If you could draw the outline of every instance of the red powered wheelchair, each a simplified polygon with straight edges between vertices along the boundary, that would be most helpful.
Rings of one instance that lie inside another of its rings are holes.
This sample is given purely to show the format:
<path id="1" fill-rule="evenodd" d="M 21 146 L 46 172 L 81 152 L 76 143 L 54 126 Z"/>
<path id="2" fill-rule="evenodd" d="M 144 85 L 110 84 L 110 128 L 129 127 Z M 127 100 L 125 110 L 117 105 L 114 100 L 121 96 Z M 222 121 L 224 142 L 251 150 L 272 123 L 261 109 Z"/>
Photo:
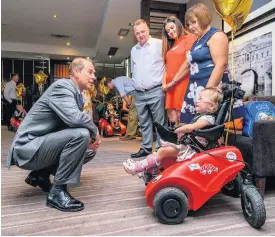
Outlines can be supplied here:
<path id="1" fill-rule="evenodd" d="M 223 136 L 224 130 L 224 123 L 230 103 L 231 94 L 234 94 L 234 99 L 243 98 L 244 92 L 239 89 L 240 83 L 238 83 L 224 85 L 224 100 L 216 116 L 216 125 L 210 126 L 208 128 L 197 130 L 185 135 L 178 141 L 177 134 L 166 129 L 159 124 L 155 124 L 158 132 L 162 140 L 177 143 L 188 145 L 195 149 L 198 152 L 191 159 L 180 162 L 176 162 L 176 158 L 169 158 L 164 159 L 160 167 L 146 171 L 143 177 L 147 185 L 145 193 L 146 199 L 149 206 L 154 209 L 155 214 L 159 221 L 166 224 L 177 224 L 182 222 L 187 215 L 189 210 L 197 210 L 212 197 L 221 191 L 227 195 L 241 198 L 241 205 L 245 219 L 253 228 L 259 228 L 264 225 L 266 218 L 266 214 L 264 202 L 256 188 L 252 183 L 252 176 L 249 171 L 249 168 L 244 161 L 241 153 L 235 146 L 226 146 L 219 144 L 218 139 Z M 196 138 L 196 136 L 207 138 L 208 142 L 206 147 L 201 144 Z"/>

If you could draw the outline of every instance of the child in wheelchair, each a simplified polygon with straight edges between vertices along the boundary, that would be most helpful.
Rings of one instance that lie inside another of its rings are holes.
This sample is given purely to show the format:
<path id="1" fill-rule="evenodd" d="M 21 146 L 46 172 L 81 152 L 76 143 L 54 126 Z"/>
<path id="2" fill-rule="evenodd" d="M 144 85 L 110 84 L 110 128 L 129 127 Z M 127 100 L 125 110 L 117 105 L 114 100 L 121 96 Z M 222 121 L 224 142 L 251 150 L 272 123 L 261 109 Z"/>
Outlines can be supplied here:
<path id="1" fill-rule="evenodd" d="M 196 102 L 196 114 L 194 118 L 190 124 L 186 124 L 176 129 L 175 132 L 178 136 L 180 139 L 185 133 L 189 133 L 195 130 L 207 127 L 215 124 L 215 113 L 218 109 L 220 104 L 223 100 L 223 94 L 216 88 L 206 88 L 202 90 L 198 99 Z M 125 171 L 130 174 L 135 174 L 140 173 L 152 167 L 159 166 L 163 159 L 169 157 L 177 157 L 177 161 L 179 162 L 187 159 L 191 159 L 196 152 L 194 149 L 187 145 L 181 144 L 175 144 L 168 142 L 161 141 L 162 147 L 156 152 L 147 156 L 144 160 L 138 161 L 134 161 L 131 159 L 126 160 L 123 164 Z M 199 141 L 201 143 L 206 145 L 207 141 L 204 137 L 196 137 Z"/>
<path id="2" fill-rule="evenodd" d="M 110 123 L 113 128 L 115 128 L 119 126 L 119 122 L 118 115 L 114 108 L 114 107 L 110 102 L 107 106 L 107 111 L 106 109 L 105 116 L 106 120 Z"/>

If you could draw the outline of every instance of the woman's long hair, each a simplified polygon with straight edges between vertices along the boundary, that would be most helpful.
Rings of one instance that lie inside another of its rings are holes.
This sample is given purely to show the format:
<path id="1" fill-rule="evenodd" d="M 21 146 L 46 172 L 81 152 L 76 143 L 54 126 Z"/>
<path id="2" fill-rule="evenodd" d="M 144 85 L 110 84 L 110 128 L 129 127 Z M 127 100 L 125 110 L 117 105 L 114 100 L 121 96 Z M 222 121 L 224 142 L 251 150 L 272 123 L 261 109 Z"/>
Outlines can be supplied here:
<path id="1" fill-rule="evenodd" d="M 175 23 L 177 30 L 177 38 L 180 38 L 183 34 L 187 34 L 187 32 L 184 28 L 182 24 L 179 19 L 173 16 L 169 16 L 164 22 L 163 24 L 162 31 L 162 57 L 165 59 L 166 54 L 169 49 L 174 45 L 175 39 L 171 39 L 168 35 L 168 34 L 165 29 L 165 28 L 167 24 L 172 22 Z"/>

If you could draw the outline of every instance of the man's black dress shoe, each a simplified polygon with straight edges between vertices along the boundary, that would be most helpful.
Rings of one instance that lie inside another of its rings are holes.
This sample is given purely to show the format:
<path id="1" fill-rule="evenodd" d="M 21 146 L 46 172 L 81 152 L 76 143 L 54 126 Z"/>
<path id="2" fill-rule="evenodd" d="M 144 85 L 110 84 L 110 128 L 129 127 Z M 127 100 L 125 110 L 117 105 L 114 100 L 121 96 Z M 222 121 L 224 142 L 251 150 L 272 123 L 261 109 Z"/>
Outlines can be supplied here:
<path id="1" fill-rule="evenodd" d="M 49 192 L 52 186 L 51 182 L 50 181 L 49 176 L 42 176 L 34 174 L 34 172 L 31 172 L 25 180 L 26 183 L 34 187 L 38 186 L 45 192 Z"/>
<path id="2" fill-rule="evenodd" d="M 131 158 L 137 158 L 149 155 L 150 154 L 152 154 L 145 151 L 145 150 L 141 148 L 137 153 L 135 153 L 131 154 Z"/>
<path id="3" fill-rule="evenodd" d="M 75 212 L 80 211 L 84 209 L 84 203 L 81 202 L 72 197 L 67 191 L 63 190 L 59 190 L 57 191 L 52 191 L 48 194 L 47 199 L 46 205 L 49 207 L 55 208 L 61 211 L 68 212 Z"/>

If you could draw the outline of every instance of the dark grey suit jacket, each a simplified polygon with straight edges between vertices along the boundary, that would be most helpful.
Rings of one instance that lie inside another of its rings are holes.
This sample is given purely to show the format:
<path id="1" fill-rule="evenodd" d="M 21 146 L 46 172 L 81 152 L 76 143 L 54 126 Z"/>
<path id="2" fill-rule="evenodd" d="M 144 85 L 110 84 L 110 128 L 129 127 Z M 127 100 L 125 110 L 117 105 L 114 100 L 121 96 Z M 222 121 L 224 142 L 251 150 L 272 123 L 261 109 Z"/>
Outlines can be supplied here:
<path id="1" fill-rule="evenodd" d="M 11 146 L 8 156 L 6 166 L 10 167 L 12 159 L 15 158 L 20 167 L 31 160 L 41 145 L 47 135 L 67 128 L 87 128 L 90 132 L 91 138 L 95 138 L 98 133 L 98 130 L 92 119 L 86 113 L 82 112 L 82 103 L 80 97 L 80 92 L 75 83 L 70 79 L 60 79 L 50 86 L 33 106 L 24 119 L 18 129 Z"/>

